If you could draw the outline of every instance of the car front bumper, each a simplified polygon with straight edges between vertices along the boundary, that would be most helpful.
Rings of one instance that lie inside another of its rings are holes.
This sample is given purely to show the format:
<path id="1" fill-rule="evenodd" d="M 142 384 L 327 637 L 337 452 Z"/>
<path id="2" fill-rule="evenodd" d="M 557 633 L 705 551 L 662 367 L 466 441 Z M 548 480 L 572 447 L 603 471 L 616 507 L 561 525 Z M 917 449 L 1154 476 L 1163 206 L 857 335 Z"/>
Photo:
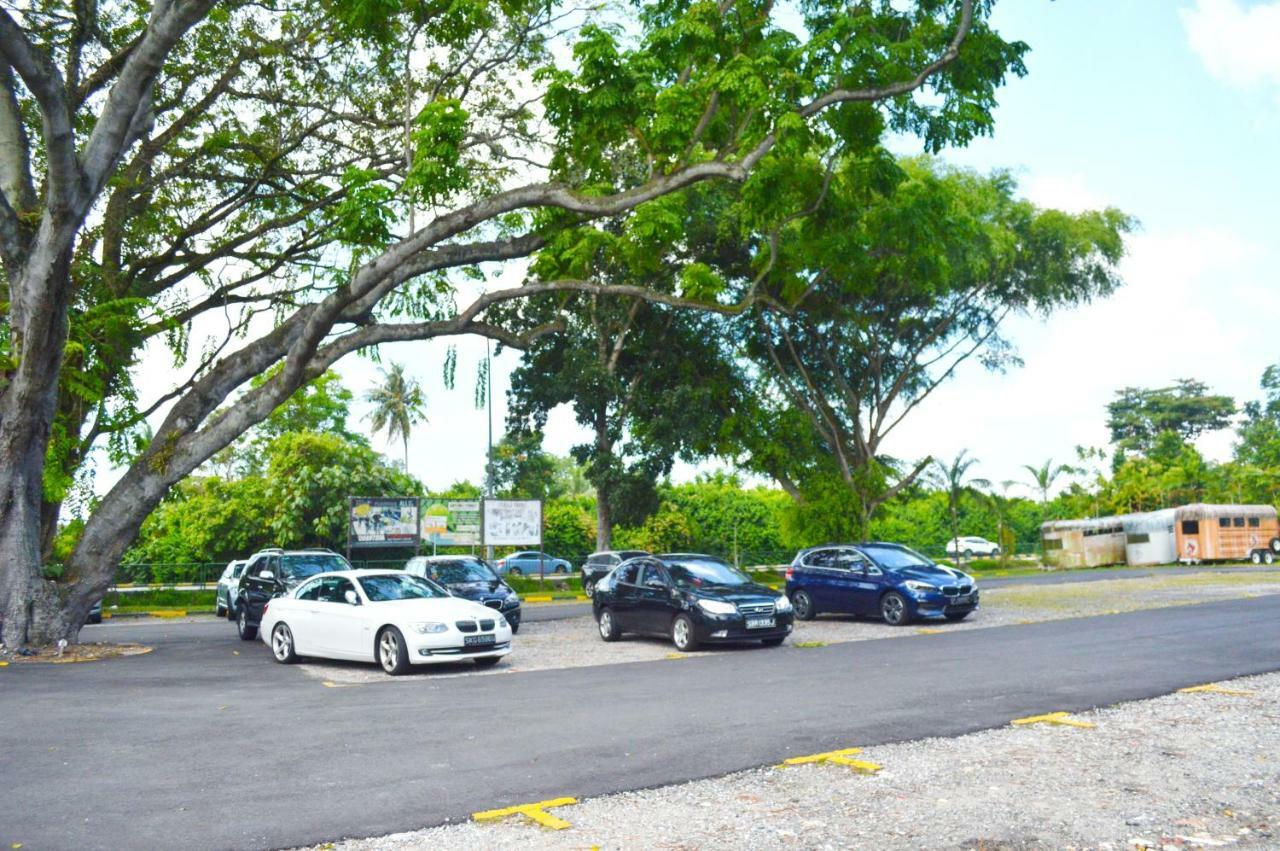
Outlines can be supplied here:
<path id="1" fill-rule="evenodd" d="M 512 636 L 511 628 L 507 627 L 487 633 L 461 633 L 452 629 L 444 633 L 425 635 L 416 633 L 406 634 L 411 664 L 429 664 L 454 662 L 476 658 L 499 658 L 510 653 Z M 494 644 L 470 645 L 465 643 L 465 635 L 494 635 Z"/>
<path id="2" fill-rule="evenodd" d="M 976 589 L 968 595 L 948 596 L 939 593 L 916 596 L 912 598 L 915 616 L 923 618 L 933 617 L 937 618 L 976 611 L 980 606 L 980 592 Z"/>
<path id="3" fill-rule="evenodd" d="M 747 617 L 741 614 L 723 615 L 710 615 L 700 611 L 694 618 L 695 624 L 695 634 L 699 642 L 707 643 L 757 641 L 784 638 L 792 632 L 794 623 L 794 616 L 792 612 L 772 615 L 776 624 L 772 627 L 760 628 L 747 628 L 746 623 Z"/>

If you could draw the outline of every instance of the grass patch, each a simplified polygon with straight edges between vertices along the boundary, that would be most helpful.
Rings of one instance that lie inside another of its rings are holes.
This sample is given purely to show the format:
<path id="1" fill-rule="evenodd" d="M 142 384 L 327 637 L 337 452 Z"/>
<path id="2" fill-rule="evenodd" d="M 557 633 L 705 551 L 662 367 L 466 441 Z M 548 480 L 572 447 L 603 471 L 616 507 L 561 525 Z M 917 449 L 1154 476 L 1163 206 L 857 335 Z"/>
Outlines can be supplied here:
<path id="1" fill-rule="evenodd" d="M 192 612 L 213 612 L 216 602 L 216 591 L 212 590 L 187 591 L 174 589 L 156 589 L 129 593 L 114 591 L 107 594 L 103 601 L 104 611 L 119 613 L 141 612 L 171 610 L 184 610 Z"/>

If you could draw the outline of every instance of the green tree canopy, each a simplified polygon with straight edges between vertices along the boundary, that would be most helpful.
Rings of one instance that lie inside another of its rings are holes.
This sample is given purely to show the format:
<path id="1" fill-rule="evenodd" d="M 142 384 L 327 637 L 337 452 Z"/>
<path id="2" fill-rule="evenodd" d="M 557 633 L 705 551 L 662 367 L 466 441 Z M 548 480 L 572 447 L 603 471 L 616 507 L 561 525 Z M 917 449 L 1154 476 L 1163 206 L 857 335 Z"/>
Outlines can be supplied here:
<path id="1" fill-rule="evenodd" d="M 1228 427 L 1236 411 L 1235 402 L 1230 396 L 1210 394 L 1206 383 L 1193 379 L 1178 379 L 1173 386 L 1155 389 L 1128 387 L 1116 391 L 1116 397 L 1107 407 L 1107 422 L 1112 442 L 1117 450 L 1117 464 L 1128 454 L 1147 455 L 1154 450 L 1161 435 L 1169 432 L 1185 443 L 1191 442 L 1203 434 Z"/>

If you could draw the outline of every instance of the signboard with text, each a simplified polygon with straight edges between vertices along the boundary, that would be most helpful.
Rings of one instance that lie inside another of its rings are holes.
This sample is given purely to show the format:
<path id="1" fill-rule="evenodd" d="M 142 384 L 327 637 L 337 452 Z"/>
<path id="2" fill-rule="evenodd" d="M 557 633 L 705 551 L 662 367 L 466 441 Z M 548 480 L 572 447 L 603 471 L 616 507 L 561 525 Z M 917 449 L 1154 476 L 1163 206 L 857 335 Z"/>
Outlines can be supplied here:
<path id="1" fill-rule="evenodd" d="M 542 545 L 542 504 L 540 500 L 484 500 L 483 505 L 483 543 L 487 546 L 517 546 Z"/>
<path id="2" fill-rule="evenodd" d="M 431 499 L 424 501 L 424 510 L 422 520 L 422 539 L 438 546 L 472 546 L 481 544 L 481 500 L 451 500 Z"/>
<path id="3" fill-rule="evenodd" d="M 350 501 L 349 526 L 349 546 L 354 547 L 383 546 L 417 546 L 419 532 L 418 519 L 419 501 L 417 497 L 352 497 Z"/>

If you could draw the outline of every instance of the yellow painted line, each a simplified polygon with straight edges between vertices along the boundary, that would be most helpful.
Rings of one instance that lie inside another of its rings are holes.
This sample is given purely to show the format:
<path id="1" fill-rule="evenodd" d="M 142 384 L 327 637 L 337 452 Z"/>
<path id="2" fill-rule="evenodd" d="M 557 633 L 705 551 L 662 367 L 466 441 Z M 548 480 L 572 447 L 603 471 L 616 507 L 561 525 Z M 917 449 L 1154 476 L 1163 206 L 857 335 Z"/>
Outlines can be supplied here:
<path id="1" fill-rule="evenodd" d="M 548 595 L 549 596 L 529 596 L 524 598 L 524 602 L 552 602 L 554 598 Z"/>
<path id="2" fill-rule="evenodd" d="M 322 685 L 329 688 L 342 688 L 355 686 L 355 683 L 340 683 L 326 680 L 322 681 Z"/>
<path id="3" fill-rule="evenodd" d="M 848 748 L 839 750 L 811 755 L 791 758 L 784 761 L 783 766 L 789 766 L 820 763 L 840 765 L 851 768 L 860 773 L 876 773 L 883 767 L 869 761 L 853 759 L 851 757 L 862 752 L 861 748 Z"/>
<path id="4" fill-rule="evenodd" d="M 9 665 L 9 661 L 0 661 L 0 667 L 6 667 Z"/>
<path id="5" fill-rule="evenodd" d="M 1093 723 L 1072 719 L 1067 712 L 1055 712 L 1048 714 L 1017 719 L 1013 720 L 1011 723 L 1018 726 L 1042 723 L 1054 725 L 1072 726 L 1082 728 L 1095 728 Z"/>
<path id="6" fill-rule="evenodd" d="M 1184 688 L 1177 690 L 1181 693 L 1210 693 L 1239 696 L 1250 696 L 1256 694 L 1255 691 L 1231 689 L 1214 684 L 1206 684 L 1204 685 Z"/>
<path id="7" fill-rule="evenodd" d="M 827 646 L 827 642 L 817 641 L 802 641 L 798 642 L 793 642 L 793 647 L 804 648 L 818 648 Z"/>
<path id="8" fill-rule="evenodd" d="M 946 631 L 936 628 L 917 628 L 916 633 L 923 635 L 933 635 L 942 634 Z"/>
<path id="9" fill-rule="evenodd" d="M 543 826 L 557 830 L 562 830 L 571 827 L 570 823 L 546 812 L 546 808 L 561 807 L 576 804 L 578 799 L 568 797 L 563 797 L 544 801 L 498 809 L 478 812 L 472 814 L 472 819 L 477 822 L 499 820 L 514 815 L 521 815 Z"/>
<path id="10" fill-rule="evenodd" d="M 160 611 L 151 611 L 147 613 L 151 616 L 161 618 L 175 618 L 186 617 L 188 613 L 184 610 L 176 610 L 172 611 L 168 610 L 164 610 Z"/>

